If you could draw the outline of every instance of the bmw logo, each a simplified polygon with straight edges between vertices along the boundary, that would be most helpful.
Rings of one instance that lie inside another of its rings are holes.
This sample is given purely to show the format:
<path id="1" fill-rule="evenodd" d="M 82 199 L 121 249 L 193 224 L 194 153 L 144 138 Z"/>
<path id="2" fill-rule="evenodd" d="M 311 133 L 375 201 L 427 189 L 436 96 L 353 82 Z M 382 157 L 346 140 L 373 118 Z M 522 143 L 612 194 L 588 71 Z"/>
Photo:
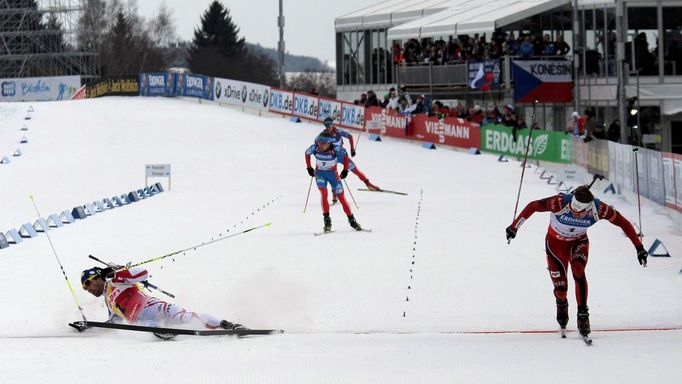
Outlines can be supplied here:
<path id="1" fill-rule="evenodd" d="M 242 102 L 245 103 L 247 98 L 248 90 L 246 85 L 244 85 L 242 91 Z"/>
<path id="2" fill-rule="evenodd" d="M 215 91 L 216 99 L 218 99 L 221 97 L 222 89 L 221 83 L 220 81 L 216 81 L 215 84 Z"/>

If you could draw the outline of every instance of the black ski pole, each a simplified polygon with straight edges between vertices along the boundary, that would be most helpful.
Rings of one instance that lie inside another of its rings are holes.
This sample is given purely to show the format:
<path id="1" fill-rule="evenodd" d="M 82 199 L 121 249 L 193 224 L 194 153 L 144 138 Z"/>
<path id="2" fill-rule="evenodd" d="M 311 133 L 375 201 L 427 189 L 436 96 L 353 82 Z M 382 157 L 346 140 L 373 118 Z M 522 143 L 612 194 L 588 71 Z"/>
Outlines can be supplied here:
<path id="1" fill-rule="evenodd" d="M 593 178 L 592 182 L 588 185 L 588 189 L 590 189 L 592 187 L 596 180 L 603 180 L 604 178 L 604 176 L 599 174 L 595 174 L 593 177 Z"/>
<path id="2" fill-rule="evenodd" d="M 195 250 L 198 248 L 221 241 L 255 230 L 258 229 L 271 226 L 271 222 L 266 224 L 250 228 L 240 232 L 235 233 L 231 235 L 223 237 L 207 242 L 199 244 L 183 249 L 176 251 L 160 256 L 156 257 L 131 265 L 126 265 L 126 268 L 131 268 L 139 266 L 166 258 L 175 255 L 191 250 Z"/>
<path id="3" fill-rule="evenodd" d="M 639 228 L 639 234 L 640 240 L 643 236 L 642 226 L 641 211 L 640 186 L 640 184 L 638 166 L 638 147 L 634 147 L 633 149 L 635 160 L 635 169 L 637 188 L 638 206 Z"/>
<path id="4" fill-rule="evenodd" d="M 173 298 L 177 297 L 175 295 L 164 290 L 155 285 L 148 281 L 144 281 L 140 283 L 142 284 L 147 288 L 155 289 L 156 290 L 172 298 Z M 90 258 L 103 264 L 114 269 L 122 269 L 123 267 L 119 265 L 111 263 L 106 262 L 92 255 L 89 255 L 89 259 Z"/>
<path id="5" fill-rule="evenodd" d="M 522 170 L 519 187 L 516 200 L 513 218 L 512 220 L 516 219 L 517 212 L 523 180 L 525 172 L 529 149 L 531 144 L 533 128 L 535 124 L 536 114 L 536 104 L 538 103 L 538 99 L 535 99 L 533 105 L 533 113 L 526 149 L 525 148 L 524 160 L 522 164 Z M 511 240 L 510 238 L 507 243 L 510 244 Z"/>
<path id="6" fill-rule="evenodd" d="M 49 234 L 45 228 L 45 235 L 46 235 L 53 253 L 58 263 L 67 285 L 70 291 L 76 305 L 84 321 L 87 322 L 87 319 L 84 313 L 83 309 L 80 305 L 78 301 L 72 286 L 64 270 L 64 268 L 61 262 L 52 242 Z M 28 195 L 39 218 L 42 217 L 40 213 L 32 195 Z"/>

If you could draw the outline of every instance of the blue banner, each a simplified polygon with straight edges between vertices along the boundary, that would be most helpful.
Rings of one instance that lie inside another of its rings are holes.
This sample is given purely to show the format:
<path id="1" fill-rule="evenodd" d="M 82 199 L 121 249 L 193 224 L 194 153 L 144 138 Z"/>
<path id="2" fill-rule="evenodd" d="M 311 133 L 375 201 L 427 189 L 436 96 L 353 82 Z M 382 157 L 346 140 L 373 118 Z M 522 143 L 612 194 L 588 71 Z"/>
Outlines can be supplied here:
<path id="1" fill-rule="evenodd" d="M 174 73 L 175 85 L 175 96 L 192 97 L 213 100 L 213 79 L 209 77 L 201 75 L 181 73 Z"/>
<path id="2" fill-rule="evenodd" d="M 139 96 L 165 96 L 169 97 L 175 95 L 174 76 L 169 73 L 141 73 L 139 76 Z"/>

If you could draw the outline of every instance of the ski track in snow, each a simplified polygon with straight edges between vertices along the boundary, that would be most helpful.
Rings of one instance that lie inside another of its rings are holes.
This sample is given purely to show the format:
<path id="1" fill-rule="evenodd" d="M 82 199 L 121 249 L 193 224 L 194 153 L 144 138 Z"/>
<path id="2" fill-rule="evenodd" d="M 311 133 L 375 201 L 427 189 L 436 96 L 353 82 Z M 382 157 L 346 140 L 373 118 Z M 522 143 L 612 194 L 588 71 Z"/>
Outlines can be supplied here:
<path id="1" fill-rule="evenodd" d="M 154 284 L 177 295 L 175 302 L 191 310 L 205 312 L 255 328 L 283 328 L 286 334 L 260 337 L 181 337 L 164 343 L 151 335 L 102 330 L 76 334 L 65 324 L 81 319 L 44 234 L 0 252 L 2 317 L 0 323 L 0 383 L 143 382 L 247 382 L 327 383 L 502 382 L 677 382 L 682 336 L 680 331 L 602 332 L 598 329 L 682 327 L 681 216 L 643 199 L 642 216 L 646 246 L 659 237 L 674 257 L 649 259 L 649 268 L 640 268 L 632 245 L 617 227 L 602 221 L 590 229 L 589 298 L 594 345 L 588 349 L 575 332 L 574 284 L 569 283 L 570 320 L 567 340 L 557 334 L 465 334 L 475 332 L 556 329 L 554 301 L 543 249 L 549 215 L 536 213 L 508 246 L 503 229 L 511 222 L 520 174 L 519 162 L 498 163 L 493 155 L 476 156 L 443 147 L 428 152 L 415 143 L 388 138 L 381 142 L 363 141 L 354 160 L 371 181 L 383 188 L 407 192 L 407 196 L 377 193 L 354 193 L 360 209 L 352 208 L 359 223 L 373 233 L 353 234 L 340 206 L 331 207 L 334 235 L 311 236 L 323 228 L 318 192 L 313 187 L 306 215 L 302 213 L 309 180 L 302 155 L 322 126 L 317 124 L 295 124 L 278 117 L 261 117 L 222 107 L 170 99 L 121 97 L 58 103 L 35 103 L 25 154 L 0 167 L 0 231 L 37 219 L 28 196 L 32 194 L 43 216 L 143 187 L 146 163 L 171 163 L 173 172 L 172 190 L 49 232 L 79 302 L 89 320 L 106 320 L 105 305 L 79 288 L 79 271 L 94 265 L 88 254 L 116 263 L 138 262 L 269 222 L 273 225 L 147 265 Z M 0 151 L 0 156 L 11 156 L 28 103 L 0 104 Z M 530 169 L 525 174 L 519 210 L 531 200 L 556 193 Z M 597 183 L 594 192 L 634 222 L 637 218 L 637 196 L 601 195 L 605 184 Z M 415 209 L 420 206 L 416 266 L 408 304 L 404 300 L 415 238 Z M 365 186 L 351 173 L 346 182 L 353 189 Z"/>

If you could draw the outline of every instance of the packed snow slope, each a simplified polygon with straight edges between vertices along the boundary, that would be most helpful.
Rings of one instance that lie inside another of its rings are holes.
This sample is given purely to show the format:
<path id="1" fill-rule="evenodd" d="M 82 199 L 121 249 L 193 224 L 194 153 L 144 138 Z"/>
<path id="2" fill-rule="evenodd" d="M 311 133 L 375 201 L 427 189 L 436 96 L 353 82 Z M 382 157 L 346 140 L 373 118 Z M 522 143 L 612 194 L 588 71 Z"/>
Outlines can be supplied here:
<path id="1" fill-rule="evenodd" d="M 43 216 L 144 187 L 144 164 L 171 163 L 172 186 L 160 179 L 168 191 L 148 199 L 101 213 L 48 233 L 87 319 L 104 321 L 107 315 L 103 301 L 80 289 L 79 272 L 96 264 L 87 255 L 118 263 L 141 261 L 267 223 L 272 225 L 147 265 L 154 284 L 177 295 L 175 302 L 191 310 L 208 313 L 255 328 L 285 329 L 282 335 L 246 338 L 181 336 L 167 343 L 146 334 L 94 329 L 79 335 L 66 323 L 82 319 L 45 234 L 0 251 L 0 308 L 0 383 L 264 382 L 309 383 L 520 382 L 679 382 L 682 331 L 612 331 L 634 328 L 678 328 L 682 326 L 682 231 L 678 214 L 644 200 L 641 213 L 646 246 L 659 237 L 671 252 L 672 258 L 651 258 L 646 270 L 638 264 L 634 247 L 619 229 L 604 220 L 590 229 L 589 295 L 594 346 L 588 347 L 576 336 L 574 286 L 569 284 L 570 309 L 569 338 L 563 341 L 556 333 L 519 334 L 486 332 L 556 330 L 555 307 L 543 249 L 549 214 L 535 214 L 508 246 L 503 232 L 512 219 L 521 170 L 517 161 L 501 163 L 492 155 L 475 156 L 451 149 L 424 150 L 418 143 L 389 139 L 377 143 L 360 136 L 355 161 L 372 182 L 384 188 L 407 192 L 408 196 L 357 191 L 364 185 L 351 173 L 346 182 L 360 208 L 352 207 L 358 221 L 373 232 L 352 232 L 340 206 L 332 206 L 333 234 L 314 237 L 323 227 L 319 193 L 313 185 L 307 212 L 303 214 L 310 178 L 305 171 L 304 152 L 322 128 L 320 124 L 296 124 L 279 117 L 263 117 L 213 105 L 161 98 L 106 98 L 74 102 L 32 103 L 35 110 L 27 132 L 19 132 L 28 104 L 0 104 L 0 156 L 11 155 L 23 133 L 30 141 L 22 146 L 23 155 L 0 167 L 0 231 L 15 228 L 38 218 L 29 195 Z M 519 210 L 530 201 L 556 193 L 531 167 L 525 174 Z M 621 211 L 631 221 L 637 221 L 637 198 L 601 194 L 603 184 L 595 194 Z"/>

